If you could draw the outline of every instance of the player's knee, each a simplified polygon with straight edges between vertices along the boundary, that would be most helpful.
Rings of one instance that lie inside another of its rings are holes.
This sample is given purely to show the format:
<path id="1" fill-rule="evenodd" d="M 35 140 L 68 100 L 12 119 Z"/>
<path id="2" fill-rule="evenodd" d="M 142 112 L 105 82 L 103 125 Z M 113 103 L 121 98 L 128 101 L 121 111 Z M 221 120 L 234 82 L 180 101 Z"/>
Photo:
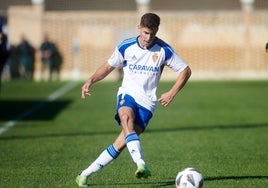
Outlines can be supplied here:
<path id="1" fill-rule="evenodd" d="M 121 112 L 120 117 L 121 122 L 128 122 L 129 118 L 130 119 L 128 114 L 124 113 L 122 113 Z"/>
<path id="2" fill-rule="evenodd" d="M 120 119 L 122 123 L 123 124 L 127 125 L 127 124 L 135 122 L 134 121 L 133 119 L 129 114 L 125 113 L 121 113 L 123 114 L 120 114 Z"/>

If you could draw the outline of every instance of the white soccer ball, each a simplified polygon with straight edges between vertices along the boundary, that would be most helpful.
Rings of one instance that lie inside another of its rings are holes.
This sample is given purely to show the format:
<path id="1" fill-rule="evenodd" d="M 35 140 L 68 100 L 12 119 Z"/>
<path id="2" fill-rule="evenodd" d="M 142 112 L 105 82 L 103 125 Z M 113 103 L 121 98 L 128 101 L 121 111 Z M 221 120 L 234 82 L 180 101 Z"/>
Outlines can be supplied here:
<path id="1" fill-rule="evenodd" d="M 202 188 L 203 186 L 203 177 L 201 173 L 197 169 L 190 167 L 192 168 L 187 168 L 183 170 L 178 173 L 175 180 L 175 184 L 176 188 Z"/>

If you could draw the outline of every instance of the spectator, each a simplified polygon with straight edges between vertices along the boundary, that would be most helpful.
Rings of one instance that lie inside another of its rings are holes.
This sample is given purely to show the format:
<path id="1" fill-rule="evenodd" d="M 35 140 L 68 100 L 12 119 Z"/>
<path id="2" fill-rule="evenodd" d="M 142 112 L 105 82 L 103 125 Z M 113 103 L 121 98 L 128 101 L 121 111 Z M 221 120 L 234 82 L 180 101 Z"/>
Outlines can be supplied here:
<path id="1" fill-rule="evenodd" d="M 43 42 L 40 47 L 41 54 L 42 68 L 41 66 L 42 75 L 42 79 L 44 79 L 44 73 L 48 68 L 49 74 L 49 80 L 53 79 L 52 78 L 52 74 L 54 69 L 55 63 L 55 58 L 56 48 L 55 44 L 51 41 L 49 39 L 48 35 L 45 35 L 44 41 Z"/>
<path id="2" fill-rule="evenodd" d="M 31 80 L 33 79 L 34 64 L 35 58 L 34 59 L 35 50 L 33 47 L 27 40 L 24 36 L 22 36 L 21 41 L 17 48 L 18 56 L 21 69 L 21 75 L 24 79 Z"/>
<path id="3" fill-rule="evenodd" d="M 4 34 L 3 30 L 2 32 L 2 27 L 0 27 L 0 90 L 1 90 L 2 74 L 3 70 L 8 58 L 9 53 L 8 46 L 8 39 L 6 34 Z"/>
<path id="4" fill-rule="evenodd" d="M 56 80 L 59 80 L 61 67 L 63 62 L 63 58 L 62 55 L 59 50 L 57 46 L 55 44 L 55 52 L 53 56 L 54 62 L 52 69 L 52 74 L 55 73 L 55 76 Z"/>
<path id="5" fill-rule="evenodd" d="M 12 80 L 21 78 L 20 77 L 19 64 L 18 54 L 17 52 L 17 48 L 16 46 L 11 44 L 10 47 L 9 52 L 9 56 L 7 61 L 9 66 L 10 75 L 10 79 Z"/>

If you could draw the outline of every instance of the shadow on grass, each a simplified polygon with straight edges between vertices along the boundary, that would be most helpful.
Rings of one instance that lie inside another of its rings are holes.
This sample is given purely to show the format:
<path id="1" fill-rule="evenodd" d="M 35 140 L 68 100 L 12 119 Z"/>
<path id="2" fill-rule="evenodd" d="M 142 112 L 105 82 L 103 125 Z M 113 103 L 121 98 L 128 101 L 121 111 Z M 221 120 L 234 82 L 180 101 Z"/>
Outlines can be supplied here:
<path id="1" fill-rule="evenodd" d="M 1 100 L 0 103 L 0 120 L 4 121 L 13 120 L 27 121 L 28 120 L 50 120 L 54 119 L 57 115 L 59 113 L 69 105 L 72 101 L 70 100 L 45 101 L 31 100 Z"/>
<path id="2" fill-rule="evenodd" d="M 205 176 L 204 181 L 214 181 L 229 180 L 236 180 L 251 179 L 268 179 L 268 176 L 264 176 L 260 175 L 258 176 L 228 176 L 212 177 L 206 177 Z"/>
<path id="3" fill-rule="evenodd" d="M 254 124 L 246 124 L 238 125 L 240 124 L 232 125 L 221 125 L 203 126 L 192 126 L 178 127 L 174 128 L 158 129 L 151 129 L 147 131 L 151 133 L 156 132 L 165 132 L 182 131 L 191 131 L 206 130 L 210 130 L 217 129 L 221 130 L 230 129 L 246 129 L 257 128 L 268 127 L 268 123 L 258 123 Z"/>
<path id="4" fill-rule="evenodd" d="M 140 185 L 140 186 L 144 185 L 154 188 L 160 187 L 175 186 L 175 180 L 171 179 L 167 181 L 150 182 L 152 181 L 143 181 L 139 183 L 123 183 L 109 184 L 111 185 L 115 185 L 121 187 L 130 186 Z M 213 181 L 222 181 L 235 180 L 233 181 L 240 180 L 245 180 L 249 179 L 250 180 L 254 179 L 258 180 L 263 179 L 268 179 L 268 176 L 220 176 L 218 177 L 206 177 L 204 178 L 204 182 Z M 92 187 L 97 186 L 104 186 L 107 184 L 91 184 Z"/>
<path id="5" fill-rule="evenodd" d="M 254 124 L 234 125 L 217 125 L 213 126 L 195 127 L 188 126 L 186 127 L 169 128 L 163 129 L 152 129 L 148 130 L 145 134 L 152 134 L 160 132 L 167 132 L 188 131 L 208 130 L 219 129 L 248 129 L 257 128 L 268 127 L 268 123 L 264 123 L 262 124 Z M 4 140 L 29 139 L 37 139 L 55 137 L 73 137 L 80 136 L 101 135 L 112 135 L 112 134 L 116 135 L 120 133 L 117 131 L 101 131 L 99 132 L 83 132 L 59 133 L 51 133 L 35 135 L 26 135 L 14 136 L 16 135 L 10 136 L 0 136 L 0 140 Z"/>

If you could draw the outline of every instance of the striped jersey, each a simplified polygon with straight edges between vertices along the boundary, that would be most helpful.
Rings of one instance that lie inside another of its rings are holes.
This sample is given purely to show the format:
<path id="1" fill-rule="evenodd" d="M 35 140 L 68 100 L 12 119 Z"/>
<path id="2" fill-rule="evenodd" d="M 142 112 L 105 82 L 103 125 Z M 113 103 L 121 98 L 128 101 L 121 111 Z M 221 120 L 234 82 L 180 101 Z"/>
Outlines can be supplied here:
<path id="1" fill-rule="evenodd" d="M 156 37 L 153 43 L 147 49 L 143 49 L 139 44 L 138 37 L 134 37 L 125 40 L 118 45 L 111 56 L 108 60 L 109 65 L 117 68 L 121 66 L 123 67 L 124 76 L 123 79 L 122 84 L 118 91 L 118 95 L 123 94 L 123 95 L 127 94 L 132 96 L 138 104 L 151 111 L 152 113 L 155 109 L 157 104 L 157 98 L 156 93 L 158 84 L 164 67 L 167 66 L 171 68 L 175 72 L 181 72 L 188 66 L 174 51 L 169 45 L 162 40 Z"/>

